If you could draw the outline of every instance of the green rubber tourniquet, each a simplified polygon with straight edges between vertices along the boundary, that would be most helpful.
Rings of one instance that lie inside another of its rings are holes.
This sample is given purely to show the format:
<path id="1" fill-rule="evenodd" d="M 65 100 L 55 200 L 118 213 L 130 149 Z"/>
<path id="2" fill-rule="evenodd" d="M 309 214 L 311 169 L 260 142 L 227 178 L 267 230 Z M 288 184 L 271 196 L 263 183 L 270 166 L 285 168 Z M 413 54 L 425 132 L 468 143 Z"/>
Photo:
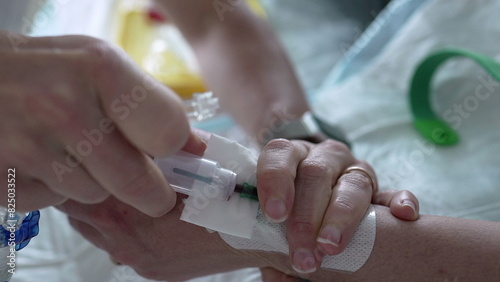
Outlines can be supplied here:
<path id="1" fill-rule="evenodd" d="M 471 59 L 484 68 L 486 72 L 492 76 L 495 80 L 500 81 L 500 64 L 488 57 L 484 55 L 465 50 L 455 49 L 446 49 L 434 53 L 430 55 L 420 63 L 415 72 L 410 87 L 410 103 L 411 111 L 414 117 L 414 126 L 424 137 L 438 145 L 448 146 L 456 144 L 459 139 L 458 134 L 442 120 L 436 116 L 432 109 L 430 98 L 432 77 L 440 65 L 447 60 L 454 57 L 466 57 Z"/>

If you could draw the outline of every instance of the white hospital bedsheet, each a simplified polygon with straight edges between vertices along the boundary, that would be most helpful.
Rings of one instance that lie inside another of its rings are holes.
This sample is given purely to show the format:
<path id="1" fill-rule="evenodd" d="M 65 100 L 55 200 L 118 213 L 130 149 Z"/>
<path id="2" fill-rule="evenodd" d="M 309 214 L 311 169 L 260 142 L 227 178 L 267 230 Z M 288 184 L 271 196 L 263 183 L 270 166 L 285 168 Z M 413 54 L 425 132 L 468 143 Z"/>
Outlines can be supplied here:
<path id="1" fill-rule="evenodd" d="M 500 60 L 500 51 L 497 40 L 500 36 L 500 19 L 497 12 L 500 8 L 500 2 L 492 0 L 471 1 L 465 0 L 430 0 L 420 10 L 411 17 L 395 36 L 364 70 L 339 84 L 325 88 L 317 96 L 314 106 L 315 111 L 322 117 L 342 127 L 352 142 L 355 155 L 374 165 L 382 188 L 408 189 L 414 192 L 421 201 L 421 212 L 426 213 L 500 221 L 500 110 L 500 84 L 481 82 L 489 81 L 478 67 L 466 60 L 455 60 L 441 69 L 434 83 L 436 91 L 433 95 L 435 108 L 439 116 L 450 110 L 455 123 L 461 122 L 457 129 L 462 141 L 454 147 L 437 147 L 425 142 L 412 127 L 407 101 L 409 80 L 417 63 L 432 51 L 445 47 L 460 47 L 490 55 Z M 480 100 L 475 97 L 475 88 L 485 83 L 481 93 L 492 92 L 488 99 Z M 454 106 L 463 107 L 464 113 L 459 113 Z"/>
<path id="2" fill-rule="evenodd" d="M 114 266 L 105 252 L 98 249 L 85 240 L 81 235 L 73 230 L 70 226 L 65 215 L 54 208 L 47 208 L 41 211 L 40 224 L 40 234 L 32 240 L 26 248 L 17 253 L 18 257 L 16 273 L 13 277 L 12 282 L 30 282 L 47 281 L 54 282 L 107 281 L 111 279 L 111 270 Z M 86 276 L 93 280 L 85 280 Z"/>

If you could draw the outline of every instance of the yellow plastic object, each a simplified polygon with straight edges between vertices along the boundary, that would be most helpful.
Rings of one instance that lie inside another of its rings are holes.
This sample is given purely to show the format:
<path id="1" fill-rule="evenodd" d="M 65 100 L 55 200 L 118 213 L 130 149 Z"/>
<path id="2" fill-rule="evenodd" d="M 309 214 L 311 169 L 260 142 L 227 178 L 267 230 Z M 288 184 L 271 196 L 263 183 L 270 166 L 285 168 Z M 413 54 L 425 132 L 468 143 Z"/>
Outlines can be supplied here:
<path id="1" fill-rule="evenodd" d="M 128 8 L 120 8 L 119 15 L 116 41 L 118 45 L 124 49 L 134 61 L 140 65 L 142 65 L 142 61 L 151 45 L 152 37 L 152 30 L 149 21 L 143 11 L 139 7 L 128 10 Z"/>
<path id="2" fill-rule="evenodd" d="M 182 99 L 190 99 L 193 93 L 207 92 L 202 80 L 198 74 L 189 69 L 183 60 L 169 48 L 165 48 L 160 51 L 154 51 L 153 44 L 158 40 L 157 33 L 158 24 L 154 24 L 148 17 L 146 9 L 144 5 L 138 5 L 132 6 L 128 5 L 124 7 L 120 7 L 116 40 L 118 45 L 122 47 L 131 57 L 137 63 L 148 73 L 175 91 Z"/>
<path id="3" fill-rule="evenodd" d="M 246 0 L 246 1 L 248 5 L 256 15 L 257 15 L 264 18 L 266 17 L 266 13 L 265 10 L 259 0 Z"/>
<path id="4" fill-rule="evenodd" d="M 121 0 L 118 6 L 118 13 L 116 42 L 121 47 L 129 54 L 131 58 L 147 72 L 158 80 L 172 89 L 183 99 L 191 99 L 194 93 L 199 93 L 206 92 L 207 90 L 201 78 L 197 72 L 188 67 L 187 63 L 171 48 L 166 45 L 170 44 L 167 41 L 161 49 L 155 47 L 160 39 L 159 29 L 161 24 L 152 22 L 149 18 L 147 12 L 148 0 Z M 265 17 L 266 15 L 262 6 L 258 0 L 246 0 L 247 3 L 257 16 Z"/>
<path id="5" fill-rule="evenodd" d="M 208 91 L 199 75 L 189 70 L 183 60 L 182 60 L 172 52 L 167 50 L 160 53 L 151 55 L 145 58 L 146 61 L 155 60 L 155 67 L 151 69 L 145 66 L 146 71 L 152 75 L 157 79 L 174 90 L 182 99 L 191 99 L 194 93 L 200 93 Z"/>

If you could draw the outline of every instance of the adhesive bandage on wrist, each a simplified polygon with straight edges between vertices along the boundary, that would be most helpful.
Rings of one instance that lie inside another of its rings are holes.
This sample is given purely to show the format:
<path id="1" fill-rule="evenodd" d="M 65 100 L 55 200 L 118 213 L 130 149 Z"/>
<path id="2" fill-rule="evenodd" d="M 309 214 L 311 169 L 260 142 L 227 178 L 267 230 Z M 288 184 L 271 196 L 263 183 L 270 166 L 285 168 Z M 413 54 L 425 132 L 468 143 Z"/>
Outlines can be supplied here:
<path id="1" fill-rule="evenodd" d="M 181 216 L 182 220 L 217 231 L 225 242 L 235 249 L 256 250 L 288 254 L 289 250 L 286 238 L 286 229 L 284 223 L 278 224 L 269 222 L 259 209 L 258 202 L 232 195 L 228 201 L 217 199 L 201 190 L 185 199 L 185 207 Z M 335 256 L 325 256 L 321 267 L 326 269 L 353 272 L 359 269 L 367 260 L 370 255 L 374 245 L 376 228 L 376 220 L 374 208 L 370 208 L 358 228 L 353 238 L 343 253 Z M 223 167 L 235 172 L 237 176 L 236 183 L 246 182 L 254 186 L 257 182 L 255 178 L 257 159 L 248 149 L 235 142 L 213 134 L 208 143 L 208 147 L 204 157 L 216 161 Z"/>
<path id="2" fill-rule="evenodd" d="M 376 217 L 374 208 L 370 207 L 356 231 L 355 235 L 346 248 L 341 254 L 333 256 L 325 256 L 322 263 L 321 268 L 332 270 L 336 270 L 350 272 L 354 272 L 363 266 L 369 257 L 373 248 L 376 234 Z M 251 239 L 228 235 L 229 234 L 220 233 L 221 238 L 232 247 L 236 249 L 249 250 L 260 250 L 270 252 L 279 252 L 288 255 L 289 249 L 286 237 L 286 223 L 271 223 L 260 210 L 257 219 L 257 223 L 253 230 Z"/>

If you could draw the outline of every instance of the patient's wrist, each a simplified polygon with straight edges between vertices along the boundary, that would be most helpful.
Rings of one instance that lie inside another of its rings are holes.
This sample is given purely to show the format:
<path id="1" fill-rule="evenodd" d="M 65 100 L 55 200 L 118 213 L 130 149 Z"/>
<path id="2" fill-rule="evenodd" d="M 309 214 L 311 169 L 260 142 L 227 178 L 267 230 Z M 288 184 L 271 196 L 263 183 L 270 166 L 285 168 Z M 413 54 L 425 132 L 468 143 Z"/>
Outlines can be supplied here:
<path id="1" fill-rule="evenodd" d="M 286 273 L 293 274 L 293 270 L 290 263 L 288 256 L 281 253 L 273 252 L 269 252 L 258 250 L 241 250 L 233 248 L 221 239 L 218 235 L 217 244 L 221 254 L 223 254 L 220 258 L 219 262 L 227 262 L 227 265 L 234 269 L 253 267 L 271 267 Z"/>

